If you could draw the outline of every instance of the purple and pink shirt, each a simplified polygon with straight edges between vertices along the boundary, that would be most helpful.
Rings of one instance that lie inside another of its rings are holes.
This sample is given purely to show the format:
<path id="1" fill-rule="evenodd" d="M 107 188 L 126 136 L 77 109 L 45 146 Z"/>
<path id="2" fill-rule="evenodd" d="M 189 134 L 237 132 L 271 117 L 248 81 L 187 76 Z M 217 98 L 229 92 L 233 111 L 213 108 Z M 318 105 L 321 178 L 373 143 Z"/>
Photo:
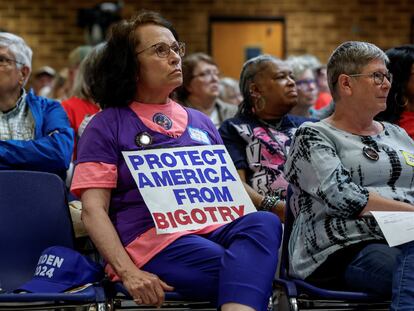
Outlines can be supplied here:
<path id="1" fill-rule="evenodd" d="M 189 108 L 184 108 L 170 99 L 166 104 L 152 105 L 134 102 L 127 107 L 108 108 L 97 114 L 91 121 L 80 140 L 78 146 L 78 155 L 71 190 L 79 197 L 83 191 L 90 188 L 103 188 L 112 189 L 109 207 L 109 216 L 126 250 L 136 265 L 140 268 L 155 255 L 171 243 L 183 235 L 192 234 L 205 234 L 213 231 L 222 225 L 212 225 L 199 230 L 183 231 L 178 233 L 157 235 L 153 220 L 122 155 L 122 151 L 128 151 L 161 148 L 192 146 L 210 144 L 223 144 L 220 136 L 216 129 L 207 116 L 200 112 Z M 152 140 L 151 144 L 142 146 L 136 140 L 143 132 L 150 136 Z M 207 135 L 209 142 L 198 140 L 191 134 L 191 130 L 202 131 Z M 107 266 L 107 272 L 113 280 L 118 279 L 111 267 Z"/>

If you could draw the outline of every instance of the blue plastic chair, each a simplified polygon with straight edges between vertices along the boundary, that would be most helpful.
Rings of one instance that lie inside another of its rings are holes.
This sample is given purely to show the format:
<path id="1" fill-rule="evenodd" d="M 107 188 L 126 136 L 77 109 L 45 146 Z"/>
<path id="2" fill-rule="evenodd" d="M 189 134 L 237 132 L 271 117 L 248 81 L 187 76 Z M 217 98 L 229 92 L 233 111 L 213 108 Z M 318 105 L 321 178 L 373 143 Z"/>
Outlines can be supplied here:
<path id="1" fill-rule="evenodd" d="M 290 186 L 288 188 L 285 213 L 284 233 L 282 247 L 280 270 L 279 276 L 275 281 L 275 286 L 282 290 L 279 294 L 278 300 L 279 310 L 288 310 L 292 311 L 318 309 L 343 310 L 389 310 L 390 302 L 379 296 L 362 292 L 344 291 L 332 290 L 318 287 L 300 279 L 289 276 L 289 260 L 288 245 L 294 221 L 294 216 L 289 205 L 289 201 L 292 194 L 292 190 Z"/>
<path id="2" fill-rule="evenodd" d="M 74 235 L 68 206 L 66 198 L 66 190 L 63 181 L 56 175 L 48 173 L 29 171 L 0 171 L 0 243 L 1 247 L 0 264 L 0 309 L 9 305 L 21 309 L 26 306 L 28 310 L 32 306 L 38 310 L 43 306 L 87 305 L 95 304 L 98 310 L 106 310 L 106 299 L 103 288 L 98 284 L 76 293 L 61 293 L 57 294 L 43 293 L 34 293 L 16 294 L 12 291 L 32 278 L 39 257 L 43 250 L 51 246 L 57 245 L 74 248 Z"/>

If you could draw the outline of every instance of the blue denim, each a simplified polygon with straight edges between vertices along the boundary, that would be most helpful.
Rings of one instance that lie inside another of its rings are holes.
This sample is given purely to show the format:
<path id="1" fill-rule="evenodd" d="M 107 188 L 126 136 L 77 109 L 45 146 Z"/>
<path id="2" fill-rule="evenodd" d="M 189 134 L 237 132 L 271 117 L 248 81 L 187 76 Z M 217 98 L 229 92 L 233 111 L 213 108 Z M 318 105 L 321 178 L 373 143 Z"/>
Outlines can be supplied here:
<path id="1" fill-rule="evenodd" d="M 353 290 L 358 291 L 378 294 L 385 297 L 391 297 L 393 275 L 397 261 L 397 259 L 401 252 L 398 248 L 391 248 L 386 244 L 372 243 L 362 249 L 348 266 L 345 271 L 344 278 L 347 287 Z"/>
<path id="2" fill-rule="evenodd" d="M 345 271 L 344 278 L 348 287 L 353 290 L 377 294 L 385 298 L 392 296 L 392 303 L 390 309 L 392 311 L 414 311 L 414 241 L 395 247 L 390 247 L 385 244 L 374 243 L 369 245 L 362 249 L 348 266 Z"/>
<path id="3" fill-rule="evenodd" d="M 390 310 L 395 311 L 410 311 L 414 310 L 414 241 L 399 246 L 402 252 L 401 256 L 399 256 L 397 265 L 396 270 L 394 275 L 392 293 L 392 302 Z"/>

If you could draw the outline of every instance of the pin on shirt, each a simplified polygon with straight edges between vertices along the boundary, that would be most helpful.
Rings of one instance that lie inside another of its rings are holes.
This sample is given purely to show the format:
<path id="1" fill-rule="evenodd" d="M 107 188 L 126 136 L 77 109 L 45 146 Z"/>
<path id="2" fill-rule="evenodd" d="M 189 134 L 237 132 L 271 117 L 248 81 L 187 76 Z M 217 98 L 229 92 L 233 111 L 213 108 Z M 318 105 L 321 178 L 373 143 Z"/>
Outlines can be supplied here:
<path id="1" fill-rule="evenodd" d="M 373 161 L 378 161 L 379 159 L 379 155 L 377 151 L 373 148 L 372 147 L 364 146 L 363 149 L 363 153 L 365 157 Z"/>
<path id="2" fill-rule="evenodd" d="M 147 132 L 143 132 L 136 135 L 135 140 L 136 145 L 140 147 L 144 147 L 148 146 L 152 144 L 152 139 L 151 134 L 150 136 Z"/>
<path id="3" fill-rule="evenodd" d="M 170 130 L 172 127 L 173 123 L 171 119 L 166 115 L 162 113 L 155 113 L 153 117 L 153 122 L 160 126 L 166 130 Z"/>

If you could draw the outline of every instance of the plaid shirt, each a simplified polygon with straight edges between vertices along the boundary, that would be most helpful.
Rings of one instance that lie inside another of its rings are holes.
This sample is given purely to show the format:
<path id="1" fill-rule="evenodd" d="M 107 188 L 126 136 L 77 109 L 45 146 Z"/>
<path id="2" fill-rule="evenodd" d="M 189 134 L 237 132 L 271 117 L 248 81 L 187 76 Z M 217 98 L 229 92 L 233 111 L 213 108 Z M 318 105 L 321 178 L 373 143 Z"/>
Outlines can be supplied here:
<path id="1" fill-rule="evenodd" d="M 26 92 L 23 90 L 22 94 L 18 100 L 16 106 L 12 110 L 5 113 L 0 111 L 0 140 L 30 140 L 34 139 L 34 119 L 30 110 L 26 102 Z"/>

